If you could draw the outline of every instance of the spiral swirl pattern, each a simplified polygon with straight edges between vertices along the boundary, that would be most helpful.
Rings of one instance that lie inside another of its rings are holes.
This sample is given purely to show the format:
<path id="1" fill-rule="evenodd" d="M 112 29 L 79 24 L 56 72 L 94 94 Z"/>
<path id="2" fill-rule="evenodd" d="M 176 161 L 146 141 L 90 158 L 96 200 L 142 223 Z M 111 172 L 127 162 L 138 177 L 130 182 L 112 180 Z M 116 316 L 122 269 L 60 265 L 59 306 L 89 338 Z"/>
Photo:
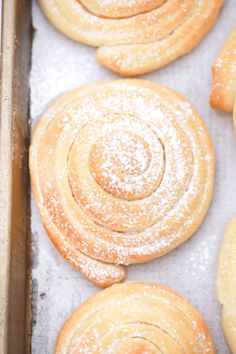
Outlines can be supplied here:
<path id="1" fill-rule="evenodd" d="M 214 174 L 214 154 L 208 133 L 200 118 L 187 101 L 176 93 L 162 86 L 147 81 L 125 80 L 108 83 L 92 85 L 73 91 L 55 102 L 39 121 L 34 133 L 30 155 L 30 166 L 34 193 L 41 213 L 44 225 L 53 242 L 65 258 L 91 280 L 101 286 L 107 286 L 124 278 L 124 268 L 117 266 L 147 261 L 165 254 L 189 238 L 202 222 L 208 208 L 212 194 Z"/>
<path id="2" fill-rule="evenodd" d="M 174 291 L 154 283 L 127 283 L 120 285 L 115 285 L 95 295 L 76 310 L 64 325 L 58 337 L 55 354 L 90 353 L 90 354 L 109 353 L 115 354 L 134 353 L 156 354 L 161 353 L 174 353 L 178 354 L 189 353 L 207 353 L 212 354 L 216 353 L 210 333 L 204 321 L 195 309 L 184 299 Z"/>
<path id="3" fill-rule="evenodd" d="M 214 24 L 224 1 L 222 0 L 109 0 L 39 0 L 40 4 L 48 18 L 54 25 L 58 29 L 74 40 L 94 46 L 99 48 L 97 52 L 97 58 L 100 63 L 110 69 L 122 75 L 129 76 L 149 72 L 165 66 L 179 57 L 188 53 L 202 40 Z"/>

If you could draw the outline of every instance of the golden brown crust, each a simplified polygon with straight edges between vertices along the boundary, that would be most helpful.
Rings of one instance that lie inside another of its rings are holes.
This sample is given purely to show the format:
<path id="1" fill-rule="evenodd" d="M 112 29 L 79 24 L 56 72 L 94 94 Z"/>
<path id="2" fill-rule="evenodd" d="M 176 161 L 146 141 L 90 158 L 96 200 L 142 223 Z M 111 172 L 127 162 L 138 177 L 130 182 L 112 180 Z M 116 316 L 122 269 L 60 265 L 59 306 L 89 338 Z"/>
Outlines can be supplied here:
<path id="1" fill-rule="evenodd" d="M 236 96 L 236 26 L 227 39 L 214 64 L 212 69 L 213 79 L 211 96 L 210 101 L 212 107 L 221 110 L 228 112 L 233 112 L 234 104 Z"/>
<path id="2" fill-rule="evenodd" d="M 154 9 L 163 4 L 165 0 L 134 0 L 136 1 L 116 0 L 114 4 L 114 0 L 80 0 L 81 4 L 91 13 L 101 17 L 108 18 L 115 18 L 117 19 L 126 18 L 140 14 L 145 13 Z"/>
<path id="3" fill-rule="evenodd" d="M 124 269 L 118 265 L 144 262 L 166 254 L 186 240 L 194 233 L 201 223 L 207 211 L 212 195 L 214 175 L 214 153 L 208 133 L 200 118 L 187 101 L 175 92 L 157 84 L 139 80 L 123 80 L 87 86 L 69 93 L 55 102 L 52 106 L 40 119 L 34 131 L 30 155 L 30 167 L 33 191 L 42 217 L 43 223 L 52 241 L 61 254 L 77 269 L 96 284 L 103 287 L 122 280 L 125 276 Z"/>
<path id="4" fill-rule="evenodd" d="M 134 283 L 115 285 L 93 296 L 78 308 L 68 319 L 62 328 L 56 344 L 55 354 L 86 353 L 95 354 L 104 353 L 120 354 L 129 353 L 177 353 L 207 353 L 212 354 L 216 353 L 212 338 L 205 322 L 196 310 L 183 298 L 175 292 L 163 286 L 152 283 Z"/>
<path id="5" fill-rule="evenodd" d="M 42 8 L 49 19 L 56 28 L 74 40 L 94 46 L 99 48 L 96 55 L 99 62 L 106 67 L 124 76 L 133 76 L 152 71 L 160 68 L 191 51 L 203 38 L 214 24 L 224 1 L 220 0 L 166 0 L 148 1 L 138 0 L 127 1 L 103 0 L 81 0 L 81 2 L 73 0 L 39 0 Z"/>
<path id="6" fill-rule="evenodd" d="M 222 322 L 225 335 L 228 342 L 231 350 L 233 354 L 236 354 L 236 300 L 235 296 L 236 292 L 236 218 L 233 218 L 228 225 L 226 229 L 220 252 L 217 285 L 218 300 L 222 305 Z"/>

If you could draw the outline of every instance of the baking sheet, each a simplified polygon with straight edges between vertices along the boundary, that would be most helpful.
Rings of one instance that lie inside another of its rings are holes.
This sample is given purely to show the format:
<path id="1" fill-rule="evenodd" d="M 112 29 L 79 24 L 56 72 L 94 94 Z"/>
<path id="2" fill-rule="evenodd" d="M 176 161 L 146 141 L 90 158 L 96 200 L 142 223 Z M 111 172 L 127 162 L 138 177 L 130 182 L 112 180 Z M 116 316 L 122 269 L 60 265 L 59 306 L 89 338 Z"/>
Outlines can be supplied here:
<path id="1" fill-rule="evenodd" d="M 192 53 L 161 70 L 141 77 L 165 84 L 185 95 L 200 113 L 209 129 L 216 151 L 217 160 L 215 190 L 212 204 L 205 220 L 198 232 L 187 242 L 167 255 L 149 263 L 130 266 L 127 269 L 127 280 L 152 281 L 162 283 L 178 291 L 190 301 L 202 314 L 210 327 L 217 347 L 218 353 L 225 354 L 229 353 L 220 324 L 220 307 L 217 301 L 215 283 L 219 245 L 226 225 L 230 218 L 236 214 L 236 138 L 234 133 L 231 115 L 220 113 L 211 109 L 208 102 L 211 83 L 211 66 L 226 36 L 236 22 L 236 0 L 227 0 L 216 26 L 199 46 Z M 32 349 L 33 354 L 53 353 L 54 345 L 59 329 L 65 320 L 79 304 L 99 290 L 68 265 L 66 261 L 59 255 L 50 242 L 43 229 L 35 203 L 32 198 L 33 265 L 33 326 Z M 103 68 L 95 60 L 95 49 L 84 45 L 78 44 L 65 37 L 51 26 L 42 13 L 37 3 L 33 1 L 33 24 L 36 30 L 34 35 L 32 55 L 31 88 L 31 117 L 33 126 L 42 112 L 49 106 L 54 99 L 69 90 L 84 84 L 118 78 L 116 75 Z"/>
<path id="2" fill-rule="evenodd" d="M 30 337 L 30 241 L 29 179 L 27 166 L 29 135 L 28 116 L 29 92 L 28 77 L 30 68 L 31 40 L 31 3 L 27 0 L 7 0 L 0 1 L 1 11 L 1 20 L 0 89 L 0 354 L 10 353 L 25 354 L 29 353 Z"/>

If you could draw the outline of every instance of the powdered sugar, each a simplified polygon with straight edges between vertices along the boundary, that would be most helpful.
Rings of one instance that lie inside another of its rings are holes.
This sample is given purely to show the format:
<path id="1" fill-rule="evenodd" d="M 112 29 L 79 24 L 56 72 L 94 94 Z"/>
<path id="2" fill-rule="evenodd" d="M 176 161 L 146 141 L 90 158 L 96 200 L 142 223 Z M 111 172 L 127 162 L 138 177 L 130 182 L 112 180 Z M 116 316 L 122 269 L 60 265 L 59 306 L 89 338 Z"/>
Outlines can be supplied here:
<path id="1" fill-rule="evenodd" d="M 42 128 L 42 132 L 38 129 L 37 134 L 42 135 L 42 141 L 38 147 L 33 145 L 35 152 L 35 170 L 39 169 L 39 181 L 51 181 L 51 189 L 45 189 L 45 184 L 38 185 L 38 194 L 42 193 L 43 207 L 47 209 L 51 221 L 72 247 L 98 260 L 118 264 L 128 264 L 153 258 L 167 252 L 181 242 L 181 237 L 185 239 L 191 235 L 192 224 L 199 225 L 205 213 L 210 200 L 213 175 L 213 160 L 206 164 L 205 155 L 209 156 L 211 152 L 206 131 L 192 109 L 184 103 L 164 99 L 169 92 L 160 87 L 144 87 L 123 81 L 91 88 L 88 94 L 78 91 L 54 106 L 44 118 L 46 124 Z M 150 162 L 142 171 L 137 171 L 137 161 L 133 173 L 123 170 L 119 163 L 119 149 L 125 148 L 135 151 L 138 141 L 149 155 Z M 46 161 L 41 153 L 37 154 L 37 149 L 42 152 L 55 148 L 54 155 Z M 50 164 L 61 172 L 54 177 L 49 168 Z M 189 213 L 192 207 L 201 196 L 201 202 L 198 208 Z M 107 137 L 111 132 L 115 139 L 112 144 Z M 43 135 L 53 136 L 54 140 L 43 139 Z M 52 113 L 56 116 L 49 125 L 47 120 L 52 118 Z M 129 137 L 129 144 L 121 139 Z M 67 104 L 70 108 L 69 116 L 66 109 Z M 194 136 L 193 131 L 203 134 Z M 93 119 L 96 110 L 97 120 Z M 66 122 L 65 116 L 71 120 Z M 108 163 L 108 168 L 103 168 Z M 59 187 L 58 193 L 54 192 Z"/>
<path id="2" fill-rule="evenodd" d="M 160 282 L 166 284 L 184 294 L 192 303 L 196 305 L 210 326 L 219 352 L 223 354 L 229 353 L 225 343 L 223 333 L 221 329 L 219 312 L 220 308 L 217 304 L 215 292 L 215 278 L 217 263 L 218 246 L 222 237 L 224 226 L 235 212 L 236 201 L 233 197 L 236 193 L 235 184 L 231 183 L 236 177 L 235 164 L 231 164 L 235 155 L 235 138 L 230 117 L 224 117 L 219 113 L 210 109 L 208 101 L 211 77 L 210 68 L 226 36 L 234 24 L 235 2 L 228 0 L 217 25 L 196 51 L 166 68 L 147 77 L 157 82 L 161 82 L 183 93 L 195 106 L 199 111 L 209 127 L 217 152 L 217 172 L 214 199 L 210 212 L 199 232 L 186 243 L 166 256 L 147 264 L 134 265 L 129 267 L 127 280 L 144 280 Z M 34 281 L 34 318 L 35 322 L 33 334 L 33 354 L 52 353 L 58 331 L 65 320 L 78 305 L 99 290 L 64 261 L 49 241 L 42 226 L 34 200 L 32 205 L 33 219 L 34 263 L 33 275 Z M 34 124 L 56 97 L 73 88 L 89 83 L 114 79 L 115 75 L 99 66 L 96 62 L 94 49 L 87 46 L 80 45 L 67 39 L 53 28 L 42 14 L 38 6 L 34 7 L 34 26 L 38 29 L 35 33 L 33 45 L 33 71 L 31 77 L 31 104 L 32 116 Z M 39 297 L 42 293 L 47 294 L 43 297 Z"/>
<path id="3" fill-rule="evenodd" d="M 190 347 L 193 353 L 200 353 L 213 352 L 213 347 L 209 334 L 200 321 L 201 321 L 193 308 L 182 299 L 167 289 L 158 288 L 144 283 L 120 285 L 102 293 L 93 300 L 87 303 L 87 313 L 77 312 L 76 324 L 72 325 L 69 332 L 65 329 L 62 339 L 62 349 L 66 348 L 70 353 L 82 353 L 86 352 L 107 353 L 129 353 L 130 348 L 141 348 L 149 353 L 156 353 L 157 350 L 162 352 L 168 348 L 170 350 L 177 349 L 184 352 Z M 111 323 L 110 316 L 111 307 L 113 310 L 113 319 Z M 181 336 L 186 332 L 184 338 Z"/>

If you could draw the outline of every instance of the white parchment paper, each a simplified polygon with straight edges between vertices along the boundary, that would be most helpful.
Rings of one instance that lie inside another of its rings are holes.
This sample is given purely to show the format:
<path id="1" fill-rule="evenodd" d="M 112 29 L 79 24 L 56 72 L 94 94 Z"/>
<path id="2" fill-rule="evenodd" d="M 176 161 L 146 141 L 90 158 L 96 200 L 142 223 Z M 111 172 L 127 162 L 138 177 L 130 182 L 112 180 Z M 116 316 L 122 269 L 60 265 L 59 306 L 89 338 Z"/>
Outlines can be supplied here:
<path id="1" fill-rule="evenodd" d="M 127 267 L 127 280 L 151 281 L 163 283 L 179 292 L 189 300 L 202 314 L 210 327 L 217 346 L 218 353 L 223 354 L 229 353 L 220 324 L 220 307 L 216 298 L 216 288 L 215 283 L 217 268 L 217 258 L 221 239 L 226 225 L 230 218 L 236 214 L 236 137 L 233 129 L 232 118 L 230 114 L 224 114 L 211 109 L 208 102 L 211 83 L 211 66 L 226 36 L 236 23 L 236 0 L 227 0 L 216 25 L 207 37 L 192 53 L 161 70 L 141 77 L 165 84 L 186 96 L 199 112 L 209 129 L 216 151 L 217 160 L 215 189 L 212 205 L 204 222 L 196 234 L 187 242 L 167 255 L 149 263 Z M 48 354 L 53 353 L 55 341 L 59 330 L 64 321 L 78 305 L 99 290 L 77 272 L 59 255 L 50 242 L 41 224 L 39 214 L 33 199 L 32 201 L 33 263 L 33 324 L 32 353 L 37 354 Z M 103 68 L 95 60 L 95 49 L 73 42 L 55 30 L 45 18 L 38 5 L 34 1 L 33 6 L 33 23 L 35 30 L 32 54 L 31 89 L 31 112 L 32 126 L 36 122 L 39 116 L 51 103 L 54 99 L 69 90 L 84 84 L 118 78 L 116 75 Z"/>

